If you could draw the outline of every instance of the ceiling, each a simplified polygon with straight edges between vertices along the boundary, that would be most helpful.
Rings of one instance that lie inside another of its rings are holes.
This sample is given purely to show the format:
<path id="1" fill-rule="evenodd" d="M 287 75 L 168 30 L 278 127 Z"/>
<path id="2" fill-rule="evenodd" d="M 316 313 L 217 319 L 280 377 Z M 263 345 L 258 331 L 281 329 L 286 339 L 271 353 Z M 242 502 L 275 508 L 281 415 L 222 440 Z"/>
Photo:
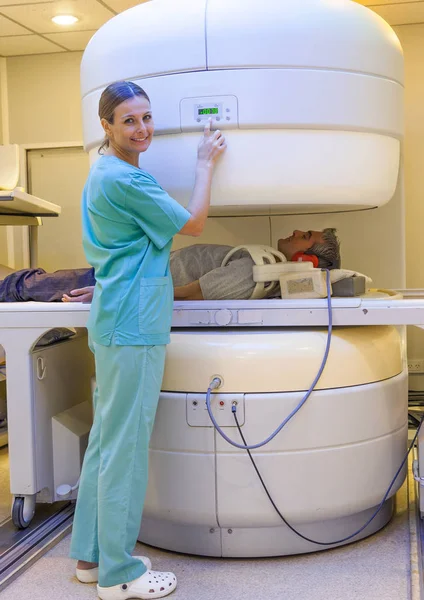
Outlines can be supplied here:
<path id="1" fill-rule="evenodd" d="M 84 50 L 90 38 L 104 23 L 117 14 L 146 0 L 0 0 L 0 57 L 75 51 Z M 51 17 L 63 14 L 71 14 L 79 18 L 78 22 L 71 26 L 63 26 L 57 25 L 51 21 Z"/>
<path id="2" fill-rule="evenodd" d="M 424 0 L 354 0 L 359 3 L 372 9 L 386 20 L 391 26 L 400 25 L 420 24 L 424 22 Z"/>
<path id="3" fill-rule="evenodd" d="M 149 0 L 0 0 L 0 57 L 79 51 L 84 50 L 89 40 L 98 28 L 115 15 L 131 7 Z M 390 25 L 404 25 L 424 22 L 424 0 L 355 0 L 380 14 Z M 60 14 L 73 14 L 80 20 L 73 26 L 60 26 L 53 23 L 50 18 Z"/>

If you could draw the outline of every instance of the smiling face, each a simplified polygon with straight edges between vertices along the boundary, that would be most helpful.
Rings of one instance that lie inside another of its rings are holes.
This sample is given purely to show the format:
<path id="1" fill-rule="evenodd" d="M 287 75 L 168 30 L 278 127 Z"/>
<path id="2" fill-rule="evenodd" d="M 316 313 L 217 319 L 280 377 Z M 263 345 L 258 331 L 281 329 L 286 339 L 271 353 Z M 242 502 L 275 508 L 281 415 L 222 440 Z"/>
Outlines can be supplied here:
<path id="1" fill-rule="evenodd" d="M 109 145 L 108 154 L 112 154 L 138 167 L 139 154 L 147 150 L 152 140 L 154 129 L 154 125 L 149 101 L 144 96 L 134 96 L 121 103 L 115 108 L 112 123 L 102 118 L 101 123 L 109 140 Z"/>
<path id="2" fill-rule="evenodd" d="M 278 240 L 278 250 L 285 255 L 288 260 L 291 260 L 292 256 L 298 252 L 305 252 L 311 248 L 316 243 L 324 243 L 323 234 L 321 231 L 306 231 L 294 230 L 292 236 Z"/>

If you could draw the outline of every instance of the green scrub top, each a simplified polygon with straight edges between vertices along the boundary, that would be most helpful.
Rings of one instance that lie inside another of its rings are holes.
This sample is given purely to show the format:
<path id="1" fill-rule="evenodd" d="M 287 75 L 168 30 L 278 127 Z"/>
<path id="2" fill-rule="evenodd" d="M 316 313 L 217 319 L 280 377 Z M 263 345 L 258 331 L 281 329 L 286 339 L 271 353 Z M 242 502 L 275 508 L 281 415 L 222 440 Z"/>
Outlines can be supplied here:
<path id="1" fill-rule="evenodd" d="M 91 168 L 82 197 L 83 245 L 88 263 L 94 267 L 96 284 L 87 327 L 91 337 L 97 343 L 103 345 L 160 345 L 169 343 L 173 303 L 173 287 L 169 264 L 169 259 L 173 236 L 186 224 L 191 214 L 164 191 L 151 175 L 114 156 L 102 156 Z"/>

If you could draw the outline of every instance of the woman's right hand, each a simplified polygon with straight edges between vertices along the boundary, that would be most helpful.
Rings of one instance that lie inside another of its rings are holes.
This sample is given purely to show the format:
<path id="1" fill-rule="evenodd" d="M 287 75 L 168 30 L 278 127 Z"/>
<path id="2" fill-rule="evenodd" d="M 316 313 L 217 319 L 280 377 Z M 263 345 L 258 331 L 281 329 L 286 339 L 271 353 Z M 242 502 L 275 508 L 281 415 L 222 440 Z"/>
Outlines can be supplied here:
<path id="1" fill-rule="evenodd" d="M 212 119 L 209 119 L 205 125 L 203 137 L 199 143 L 197 156 L 198 164 L 205 164 L 209 166 L 214 166 L 218 158 L 226 150 L 226 141 L 225 137 L 220 130 L 211 131 Z"/>
<path id="2" fill-rule="evenodd" d="M 199 143 L 194 186 L 192 194 L 188 204 L 187 209 L 191 216 L 179 233 L 185 235 L 196 237 L 200 236 L 203 231 L 208 214 L 210 203 L 211 189 L 214 167 L 216 162 L 219 157 L 226 149 L 226 142 L 225 138 L 219 130 L 211 132 L 212 119 L 209 119 L 205 127 L 203 137 Z"/>

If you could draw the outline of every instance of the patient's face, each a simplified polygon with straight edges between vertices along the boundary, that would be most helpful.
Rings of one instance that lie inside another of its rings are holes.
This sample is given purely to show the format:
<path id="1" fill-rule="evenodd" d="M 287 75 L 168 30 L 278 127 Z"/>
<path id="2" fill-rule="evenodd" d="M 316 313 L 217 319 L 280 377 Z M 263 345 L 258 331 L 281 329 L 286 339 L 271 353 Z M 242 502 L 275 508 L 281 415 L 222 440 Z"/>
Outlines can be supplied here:
<path id="1" fill-rule="evenodd" d="M 307 231 L 295 230 L 290 237 L 278 240 L 278 250 L 284 254 L 289 261 L 292 257 L 292 256 L 298 252 L 305 252 L 311 248 L 316 243 L 324 243 L 323 235 L 321 231 Z"/>

